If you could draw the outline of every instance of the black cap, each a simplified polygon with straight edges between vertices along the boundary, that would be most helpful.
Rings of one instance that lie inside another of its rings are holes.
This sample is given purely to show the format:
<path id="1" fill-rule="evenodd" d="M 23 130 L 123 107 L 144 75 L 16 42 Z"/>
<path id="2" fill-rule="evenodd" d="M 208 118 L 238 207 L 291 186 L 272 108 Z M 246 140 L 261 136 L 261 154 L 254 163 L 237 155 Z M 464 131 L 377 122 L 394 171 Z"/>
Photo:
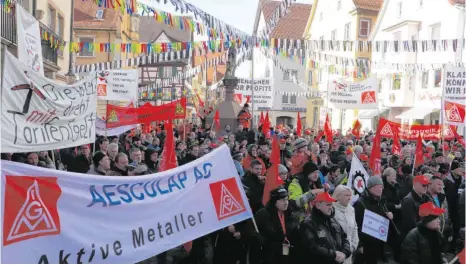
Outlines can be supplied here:
<path id="1" fill-rule="evenodd" d="M 435 152 L 433 156 L 433 158 L 442 157 L 443 157 L 443 156 L 442 152 Z"/>
<path id="2" fill-rule="evenodd" d="M 446 163 L 441 163 L 439 167 L 438 172 L 442 174 L 445 174 L 449 172 L 450 166 Z"/>
<path id="3" fill-rule="evenodd" d="M 271 199 L 276 201 L 277 200 L 285 198 L 288 196 L 288 192 L 287 191 L 283 186 L 279 186 L 279 187 L 275 189 L 270 192 L 270 197 Z"/>

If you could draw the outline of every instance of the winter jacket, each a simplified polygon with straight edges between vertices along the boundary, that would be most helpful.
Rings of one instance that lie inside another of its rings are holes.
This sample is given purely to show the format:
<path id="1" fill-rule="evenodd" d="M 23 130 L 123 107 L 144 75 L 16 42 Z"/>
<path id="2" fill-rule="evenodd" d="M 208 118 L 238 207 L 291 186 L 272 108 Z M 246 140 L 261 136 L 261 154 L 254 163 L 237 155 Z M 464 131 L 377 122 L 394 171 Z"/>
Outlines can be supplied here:
<path id="1" fill-rule="evenodd" d="M 255 218 L 259 232 L 259 240 L 261 247 L 261 253 L 256 256 L 262 257 L 262 263 L 283 264 L 292 263 L 296 263 L 298 254 L 295 250 L 299 249 L 298 245 L 300 241 L 299 230 L 299 219 L 293 214 L 290 206 L 284 214 L 285 220 L 285 232 L 282 228 L 276 207 L 271 204 L 267 204 L 267 206 L 256 213 Z M 286 231 L 286 238 L 289 242 L 291 246 L 289 255 L 285 256 L 283 254 L 283 244 L 285 240 L 285 233 Z"/>
<path id="2" fill-rule="evenodd" d="M 424 195 L 420 196 L 413 190 L 402 200 L 401 209 L 401 227 L 400 227 L 403 239 L 415 226 L 416 228 L 416 223 L 420 221 L 420 217 L 418 215 L 419 208 L 421 204 L 431 201 L 428 195 Z"/>
<path id="3" fill-rule="evenodd" d="M 355 217 L 355 213 L 354 209 L 351 205 L 345 206 L 341 205 L 338 201 L 334 205 L 335 213 L 334 217 L 342 227 L 347 236 L 347 238 L 350 244 L 350 249 L 351 253 L 357 249 L 359 242 L 358 229 Z M 351 257 L 347 257 L 344 263 L 351 263 Z"/>
<path id="4" fill-rule="evenodd" d="M 106 176 L 128 176 L 128 171 L 126 170 L 124 171 L 114 166 L 113 166 L 111 170 L 107 172 Z"/>
<path id="5" fill-rule="evenodd" d="M 399 194 L 400 198 L 404 198 L 412 191 L 413 183 L 413 176 L 409 174 L 407 175 L 397 175 L 397 179 Z"/>
<path id="6" fill-rule="evenodd" d="M 102 176 L 106 175 L 106 173 L 99 171 L 94 167 L 91 167 L 87 172 L 86 174 L 93 175 L 102 175 Z"/>
<path id="7" fill-rule="evenodd" d="M 426 228 L 422 223 L 418 223 L 416 227 L 409 232 L 403 242 L 401 248 L 401 259 L 402 263 L 409 264 L 440 264 L 445 263 L 443 259 L 444 257 L 443 251 L 444 241 L 442 236 L 440 232 Z"/>
<path id="8" fill-rule="evenodd" d="M 350 242 L 348 241 L 347 236 L 343 229 L 335 218 L 333 213 L 329 216 L 324 215 L 321 211 L 314 207 L 310 216 L 307 217 L 301 225 L 299 229 L 303 246 L 303 251 L 304 251 L 301 262 L 303 263 L 320 264 L 338 264 L 335 260 L 337 251 L 343 252 L 348 258 L 351 254 Z"/>
<path id="9" fill-rule="evenodd" d="M 459 197 L 460 187 L 464 181 L 463 177 L 454 178 L 451 173 L 450 173 L 444 181 L 444 189 L 449 209 L 450 217 L 452 223 L 453 229 L 453 234 L 455 238 L 459 234 L 460 224 L 460 216 L 458 215 L 459 209 L 458 201 Z"/>
<path id="10" fill-rule="evenodd" d="M 445 213 L 444 213 L 439 217 L 440 221 L 440 232 L 443 233 L 447 230 L 447 231 L 451 229 L 451 223 L 449 218 L 448 209 L 448 205 L 445 194 L 438 194 L 437 197 L 439 204 L 439 206 L 433 196 L 428 193 L 427 195 L 428 195 L 430 199 L 436 206 L 445 210 Z"/>
<path id="11" fill-rule="evenodd" d="M 312 189 L 321 189 L 323 187 L 319 180 L 315 183 L 310 183 L 308 176 L 304 173 L 300 173 L 293 179 L 288 187 L 289 199 L 294 200 L 298 208 L 301 213 L 300 221 L 304 220 L 305 214 L 309 206 L 308 203 L 313 200 L 315 196 L 311 192 Z M 312 188 L 311 187 L 312 184 Z"/>
<path id="12" fill-rule="evenodd" d="M 464 184 L 462 184 L 462 185 L 459 198 L 459 207 L 458 211 L 460 219 L 460 228 L 464 228 L 465 226 L 465 212 L 466 208 L 465 201 L 465 191 Z"/>
<path id="13" fill-rule="evenodd" d="M 252 117 L 252 115 L 248 112 L 244 110 L 241 110 L 238 114 L 237 118 L 239 125 L 240 123 L 243 127 L 244 128 L 248 129 L 250 126 L 250 121 Z"/>
<path id="14" fill-rule="evenodd" d="M 184 157 L 185 158 L 181 160 L 179 164 L 180 166 L 186 164 L 187 164 L 197 159 L 198 158 L 190 153 L 189 153 Z"/>
<path id="15" fill-rule="evenodd" d="M 67 168 L 69 172 L 81 173 L 85 174 L 90 168 L 90 166 L 92 163 L 91 159 L 87 159 L 84 155 L 78 155 L 71 161 Z"/>
<path id="16" fill-rule="evenodd" d="M 250 206 L 253 212 L 254 213 L 255 213 L 263 207 L 262 200 L 263 199 L 264 183 L 263 183 L 259 180 L 257 175 L 252 174 L 251 172 L 247 172 L 244 177 L 242 181 L 243 186 L 245 190 Z"/>

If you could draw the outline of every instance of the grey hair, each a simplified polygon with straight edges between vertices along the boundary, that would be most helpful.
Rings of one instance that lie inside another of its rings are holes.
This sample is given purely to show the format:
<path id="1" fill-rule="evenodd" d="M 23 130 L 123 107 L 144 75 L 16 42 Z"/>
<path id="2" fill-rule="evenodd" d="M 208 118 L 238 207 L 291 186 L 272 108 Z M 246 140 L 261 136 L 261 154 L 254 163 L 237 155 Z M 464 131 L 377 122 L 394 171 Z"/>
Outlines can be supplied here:
<path id="1" fill-rule="evenodd" d="M 333 193 L 333 196 L 332 197 L 337 200 L 341 196 L 344 191 L 350 191 L 352 194 L 352 192 L 351 188 L 346 185 L 338 185 L 335 189 Z"/>
<path id="2" fill-rule="evenodd" d="M 362 153 L 363 151 L 363 147 L 359 145 L 357 145 L 353 148 L 353 152 L 356 153 Z"/>
<path id="3" fill-rule="evenodd" d="M 108 145 L 107 149 L 109 150 L 113 150 L 114 149 L 118 150 L 118 144 L 114 143 L 112 143 Z"/>
<path id="4" fill-rule="evenodd" d="M 383 176 L 385 177 L 391 174 L 391 173 L 395 173 L 396 175 L 396 171 L 395 169 L 391 167 L 387 167 L 383 172 Z"/>

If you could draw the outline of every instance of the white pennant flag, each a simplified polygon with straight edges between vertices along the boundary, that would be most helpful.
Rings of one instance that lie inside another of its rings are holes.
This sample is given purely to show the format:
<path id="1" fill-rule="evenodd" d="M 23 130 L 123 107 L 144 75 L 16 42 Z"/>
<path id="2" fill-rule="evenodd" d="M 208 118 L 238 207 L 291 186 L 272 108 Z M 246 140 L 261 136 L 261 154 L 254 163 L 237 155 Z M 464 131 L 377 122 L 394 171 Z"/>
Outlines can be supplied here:
<path id="1" fill-rule="evenodd" d="M 353 191 L 352 202 L 355 202 L 359 197 L 365 190 L 366 188 L 366 184 L 370 176 L 369 175 L 355 154 L 353 152 L 353 157 L 351 163 L 351 167 L 350 171 L 348 175 L 348 179 L 347 186 L 349 186 L 352 190 Z"/>

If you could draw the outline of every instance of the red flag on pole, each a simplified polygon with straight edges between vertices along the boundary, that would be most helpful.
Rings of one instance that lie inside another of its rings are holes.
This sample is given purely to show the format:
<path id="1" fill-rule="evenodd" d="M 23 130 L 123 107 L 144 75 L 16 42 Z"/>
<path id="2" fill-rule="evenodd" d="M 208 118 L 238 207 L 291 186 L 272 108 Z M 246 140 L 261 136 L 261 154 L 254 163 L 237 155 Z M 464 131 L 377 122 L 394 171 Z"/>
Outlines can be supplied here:
<path id="1" fill-rule="evenodd" d="M 459 143 L 464 147 L 466 147 L 466 145 L 465 141 L 463 137 L 457 133 L 455 126 L 453 126 L 451 125 L 450 127 L 458 143 Z"/>
<path id="2" fill-rule="evenodd" d="M 270 191 L 285 183 L 282 180 L 279 175 L 278 166 L 280 163 L 280 155 L 279 142 L 276 136 L 272 138 L 272 149 L 270 161 L 272 165 L 267 171 L 263 194 L 263 198 L 262 202 L 264 206 L 270 200 Z"/>
<path id="3" fill-rule="evenodd" d="M 360 136 L 360 134 L 361 124 L 358 119 L 355 122 L 351 131 L 351 134 L 355 136 L 358 140 Z"/>
<path id="4" fill-rule="evenodd" d="M 217 109 L 215 113 L 214 119 L 214 123 L 217 131 L 220 131 L 221 127 L 220 129 L 220 123 L 219 110 Z"/>
<path id="5" fill-rule="evenodd" d="M 300 138 L 302 135 L 302 127 L 300 113 L 298 110 L 297 119 L 297 134 Z"/>
<path id="6" fill-rule="evenodd" d="M 381 176 L 381 148 L 380 144 L 381 142 L 381 138 L 380 136 L 382 128 L 384 128 L 385 125 L 390 126 L 387 122 L 388 121 L 380 121 L 373 142 L 373 146 L 372 151 L 369 162 L 369 167 L 370 167 L 372 171 L 374 176 Z"/>
<path id="7" fill-rule="evenodd" d="M 259 125 L 265 124 L 264 123 L 264 115 L 262 110 L 260 114 L 260 118 Z"/>
<path id="8" fill-rule="evenodd" d="M 392 148 L 392 154 L 395 155 L 396 155 L 401 157 L 401 145 L 399 139 L 399 135 L 397 130 L 395 130 L 394 134 L 394 138 Z"/>
<path id="9" fill-rule="evenodd" d="M 314 137 L 314 142 L 317 143 L 318 143 L 324 134 L 323 130 L 322 132 L 321 130 L 315 138 Z"/>
<path id="10" fill-rule="evenodd" d="M 328 113 L 326 116 L 326 120 L 324 126 L 324 134 L 326 138 L 326 139 L 331 145 L 333 142 L 333 133 L 332 128 L 330 123 Z"/>
<path id="11" fill-rule="evenodd" d="M 422 137 L 420 133 L 419 132 L 418 137 L 416 144 L 415 155 L 414 168 L 417 168 L 423 164 L 423 146 Z"/>

